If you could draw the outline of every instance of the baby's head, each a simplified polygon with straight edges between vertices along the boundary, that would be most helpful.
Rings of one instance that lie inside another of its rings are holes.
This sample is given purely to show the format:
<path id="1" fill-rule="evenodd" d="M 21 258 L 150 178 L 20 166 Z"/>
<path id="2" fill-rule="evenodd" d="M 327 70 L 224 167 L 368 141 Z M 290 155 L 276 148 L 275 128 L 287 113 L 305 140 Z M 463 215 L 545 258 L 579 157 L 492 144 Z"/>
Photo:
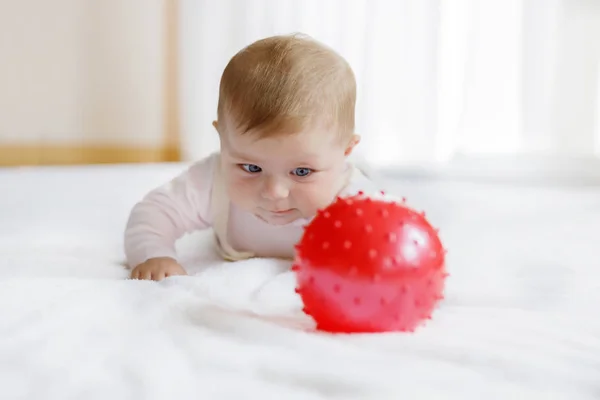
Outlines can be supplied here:
<path id="1" fill-rule="evenodd" d="M 277 225 L 287 224 L 299 218 L 310 218 L 321 208 L 329 204 L 347 182 L 349 175 L 346 158 L 360 139 L 354 132 L 355 119 L 356 83 L 352 69 L 343 58 L 327 47 L 311 39 L 296 35 L 264 38 L 241 50 L 228 63 L 221 78 L 218 108 L 218 120 L 214 124 L 220 136 L 222 165 L 229 196 L 234 204 L 268 222 Z"/>

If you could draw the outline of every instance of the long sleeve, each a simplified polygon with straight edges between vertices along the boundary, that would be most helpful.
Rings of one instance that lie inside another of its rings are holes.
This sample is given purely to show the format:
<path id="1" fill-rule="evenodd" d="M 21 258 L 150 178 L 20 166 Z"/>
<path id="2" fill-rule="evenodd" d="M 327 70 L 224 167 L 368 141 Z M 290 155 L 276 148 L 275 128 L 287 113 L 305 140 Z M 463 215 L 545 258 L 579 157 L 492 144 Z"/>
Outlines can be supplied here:
<path id="1" fill-rule="evenodd" d="M 210 218 L 209 214 L 214 165 L 218 160 L 217 155 L 212 155 L 194 164 L 167 184 L 153 190 L 134 206 L 130 214 L 125 231 L 124 238 L 125 253 L 129 267 L 133 268 L 148 259 L 158 257 L 171 257 L 176 259 L 175 242 L 185 234 L 197 230 L 210 228 Z"/>

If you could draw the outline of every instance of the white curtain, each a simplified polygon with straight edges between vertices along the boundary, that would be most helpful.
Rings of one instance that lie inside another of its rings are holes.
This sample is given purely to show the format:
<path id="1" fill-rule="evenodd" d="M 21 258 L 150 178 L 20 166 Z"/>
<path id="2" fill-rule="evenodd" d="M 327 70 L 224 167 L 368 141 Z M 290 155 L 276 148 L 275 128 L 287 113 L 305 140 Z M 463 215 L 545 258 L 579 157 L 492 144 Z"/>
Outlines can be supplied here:
<path id="1" fill-rule="evenodd" d="M 354 68 L 359 86 L 357 113 L 358 130 L 363 138 L 358 154 L 376 167 L 393 168 L 415 165 L 449 165 L 465 159 L 487 160 L 530 159 L 593 160 L 600 155 L 600 100 L 600 2 L 595 0 L 237 0 L 180 0 L 180 61 L 183 155 L 189 160 L 201 157 L 217 149 L 219 143 L 210 123 L 215 118 L 219 77 L 229 58 L 242 47 L 261 37 L 283 33 L 304 32 L 328 44 L 345 56 Z"/>

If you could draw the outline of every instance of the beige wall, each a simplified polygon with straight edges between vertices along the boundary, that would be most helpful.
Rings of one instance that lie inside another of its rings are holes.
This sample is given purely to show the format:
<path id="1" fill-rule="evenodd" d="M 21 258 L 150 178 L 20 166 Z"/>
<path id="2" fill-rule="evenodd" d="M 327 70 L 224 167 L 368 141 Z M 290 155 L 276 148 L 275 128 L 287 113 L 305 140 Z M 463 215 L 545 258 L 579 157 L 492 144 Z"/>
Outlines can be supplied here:
<path id="1" fill-rule="evenodd" d="M 52 0 L 0 1 L 0 165 L 20 163 L 17 155 L 9 155 L 11 149 L 21 148 L 24 164 L 45 162 L 25 153 L 41 146 L 48 152 L 59 149 L 63 154 L 50 157 L 59 159 L 47 163 L 75 162 L 104 161 L 83 154 L 91 148 L 101 148 L 105 155 L 99 157 L 127 161 L 123 155 L 114 157 L 105 154 L 113 149 L 124 154 L 130 150 L 153 153 L 166 146 L 166 137 L 175 135 L 174 105 L 168 102 L 174 101 L 174 55 L 168 46 L 174 39 L 174 3 L 167 0 Z M 64 150 L 71 148 L 81 149 L 70 162 Z"/>

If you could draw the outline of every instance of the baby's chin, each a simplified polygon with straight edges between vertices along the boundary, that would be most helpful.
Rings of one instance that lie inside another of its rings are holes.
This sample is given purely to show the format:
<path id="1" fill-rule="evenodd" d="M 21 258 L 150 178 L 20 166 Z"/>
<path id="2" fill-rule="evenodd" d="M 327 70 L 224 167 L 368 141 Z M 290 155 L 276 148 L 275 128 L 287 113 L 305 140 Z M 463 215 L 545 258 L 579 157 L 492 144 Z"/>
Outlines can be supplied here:
<path id="1" fill-rule="evenodd" d="M 257 218 L 270 225 L 277 226 L 301 226 L 306 224 L 310 219 L 303 216 L 301 212 L 296 209 L 295 209 L 282 213 L 273 213 L 266 211 L 261 210 L 254 213 Z"/>

